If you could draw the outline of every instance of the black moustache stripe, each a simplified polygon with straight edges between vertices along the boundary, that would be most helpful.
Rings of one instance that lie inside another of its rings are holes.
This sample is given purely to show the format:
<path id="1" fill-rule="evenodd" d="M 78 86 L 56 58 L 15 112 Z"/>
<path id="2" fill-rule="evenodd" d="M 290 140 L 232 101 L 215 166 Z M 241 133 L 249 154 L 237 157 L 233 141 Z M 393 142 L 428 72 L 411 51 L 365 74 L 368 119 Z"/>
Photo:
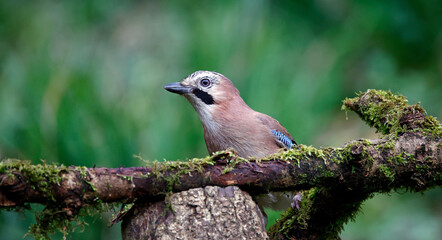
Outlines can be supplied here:
<path id="1" fill-rule="evenodd" d="M 215 103 L 213 97 L 211 95 L 204 91 L 197 88 L 195 88 L 192 92 L 194 95 L 200 99 L 206 104 L 210 105 Z"/>

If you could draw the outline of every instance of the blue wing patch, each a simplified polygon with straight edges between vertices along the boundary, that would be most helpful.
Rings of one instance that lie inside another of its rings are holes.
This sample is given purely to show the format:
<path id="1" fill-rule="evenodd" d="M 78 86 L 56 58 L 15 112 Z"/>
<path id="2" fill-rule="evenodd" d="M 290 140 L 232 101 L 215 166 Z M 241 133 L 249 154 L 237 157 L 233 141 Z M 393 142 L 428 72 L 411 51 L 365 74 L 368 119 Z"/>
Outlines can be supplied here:
<path id="1" fill-rule="evenodd" d="M 292 140 L 288 137 L 282 133 L 276 130 L 272 130 L 273 135 L 288 148 L 290 148 L 294 145 L 294 141 Z"/>

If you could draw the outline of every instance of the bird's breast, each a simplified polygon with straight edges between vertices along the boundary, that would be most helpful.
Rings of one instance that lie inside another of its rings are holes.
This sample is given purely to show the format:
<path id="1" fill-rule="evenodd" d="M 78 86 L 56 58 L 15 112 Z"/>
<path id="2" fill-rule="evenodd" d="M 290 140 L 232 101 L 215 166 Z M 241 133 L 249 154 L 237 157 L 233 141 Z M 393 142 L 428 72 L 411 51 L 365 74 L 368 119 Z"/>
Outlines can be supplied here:
<path id="1" fill-rule="evenodd" d="M 203 122 L 204 134 L 206 144 L 209 154 L 229 148 L 233 148 L 239 156 L 247 158 L 248 157 L 263 157 L 271 154 L 275 152 L 280 148 L 276 143 L 270 131 L 266 128 L 257 123 L 246 121 L 237 121 L 230 119 L 223 121 L 218 121 L 214 120 L 206 122 Z"/>

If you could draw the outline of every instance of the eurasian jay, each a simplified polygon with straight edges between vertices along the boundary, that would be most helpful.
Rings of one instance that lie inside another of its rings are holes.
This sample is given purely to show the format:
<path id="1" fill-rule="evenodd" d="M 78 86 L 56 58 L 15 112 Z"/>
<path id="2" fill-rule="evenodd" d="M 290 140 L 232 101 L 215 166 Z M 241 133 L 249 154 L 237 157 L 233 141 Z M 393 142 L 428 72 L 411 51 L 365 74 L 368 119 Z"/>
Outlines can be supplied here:
<path id="1" fill-rule="evenodd" d="M 278 121 L 267 115 L 253 110 L 246 104 L 240 96 L 238 91 L 230 80 L 221 74 L 209 71 L 196 71 L 180 82 L 171 83 L 164 86 L 165 90 L 185 96 L 195 109 L 198 114 L 203 126 L 205 141 L 209 154 L 229 148 L 233 148 L 238 156 L 246 158 L 249 157 L 264 157 L 274 153 L 282 148 L 290 148 L 296 144 L 292 137 L 288 132 Z"/>

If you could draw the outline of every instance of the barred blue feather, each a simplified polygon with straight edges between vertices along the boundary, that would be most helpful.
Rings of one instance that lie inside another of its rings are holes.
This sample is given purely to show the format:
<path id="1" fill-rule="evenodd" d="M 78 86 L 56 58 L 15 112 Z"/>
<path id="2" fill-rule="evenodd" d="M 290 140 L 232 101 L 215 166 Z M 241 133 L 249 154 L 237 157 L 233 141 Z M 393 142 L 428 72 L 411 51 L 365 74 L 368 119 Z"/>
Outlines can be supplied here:
<path id="1" fill-rule="evenodd" d="M 288 137 L 282 133 L 276 130 L 272 130 L 273 135 L 288 148 L 290 148 L 294 145 L 294 141 L 292 140 Z"/>

